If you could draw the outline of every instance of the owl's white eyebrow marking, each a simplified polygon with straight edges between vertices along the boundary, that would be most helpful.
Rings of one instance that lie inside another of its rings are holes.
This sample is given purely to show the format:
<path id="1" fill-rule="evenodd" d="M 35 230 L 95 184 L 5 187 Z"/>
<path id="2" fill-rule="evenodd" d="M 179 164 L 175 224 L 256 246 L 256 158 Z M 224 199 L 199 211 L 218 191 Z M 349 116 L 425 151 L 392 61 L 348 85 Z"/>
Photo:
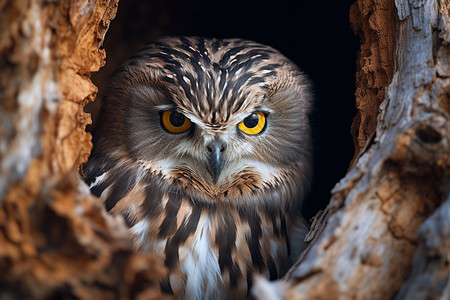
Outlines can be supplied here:
<path id="1" fill-rule="evenodd" d="M 268 115 L 274 112 L 275 111 L 267 107 L 258 105 L 253 108 L 253 112 L 260 112 L 267 113 Z"/>
<path id="2" fill-rule="evenodd" d="M 156 105 L 155 108 L 159 110 L 172 110 L 176 108 L 174 105 L 162 104 L 160 105 Z"/>

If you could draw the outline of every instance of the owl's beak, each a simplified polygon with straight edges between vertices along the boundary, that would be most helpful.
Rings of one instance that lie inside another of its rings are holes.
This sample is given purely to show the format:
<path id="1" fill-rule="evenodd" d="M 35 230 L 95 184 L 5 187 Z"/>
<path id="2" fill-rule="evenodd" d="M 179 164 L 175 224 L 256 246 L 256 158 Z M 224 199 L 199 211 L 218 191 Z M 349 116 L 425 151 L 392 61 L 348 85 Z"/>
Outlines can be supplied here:
<path id="1" fill-rule="evenodd" d="M 207 146 L 207 151 L 209 152 L 210 162 L 210 166 L 211 172 L 214 178 L 214 183 L 217 183 L 219 177 L 223 167 L 223 154 L 227 145 L 224 142 L 219 140 L 216 140 L 212 142 Z"/>

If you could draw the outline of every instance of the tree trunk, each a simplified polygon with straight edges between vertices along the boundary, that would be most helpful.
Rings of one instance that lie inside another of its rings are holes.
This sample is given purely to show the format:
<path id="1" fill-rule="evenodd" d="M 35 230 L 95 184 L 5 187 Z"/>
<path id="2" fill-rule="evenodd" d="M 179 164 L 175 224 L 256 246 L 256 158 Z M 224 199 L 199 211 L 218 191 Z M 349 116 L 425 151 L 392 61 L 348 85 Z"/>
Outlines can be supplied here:
<path id="1" fill-rule="evenodd" d="M 297 263 L 282 280 L 271 284 L 261 279 L 256 281 L 254 293 L 258 299 L 360 299 L 450 299 L 450 98 L 450 3 L 446 0 L 358 0 L 351 9 L 351 21 L 362 42 L 357 74 L 356 104 L 359 110 L 352 127 L 357 152 L 348 173 L 335 187 L 329 206 L 317 215 L 307 238 L 308 246 Z M 68 296 L 84 299 L 95 298 L 161 298 L 158 280 L 165 272 L 162 263 L 152 256 L 133 252 L 122 218 L 109 216 L 91 194 L 79 175 L 80 164 L 86 161 L 92 146 L 85 128 L 91 117 L 83 111 L 84 105 L 95 98 L 97 88 L 90 82 L 90 74 L 104 65 L 105 53 L 100 49 L 110 21 L 115 17 L 118 0 L 57 1 L 15 0 L 0 3 L 0 299 L 41 299 Z"/>
<path id="2" fill-rule="evenodd" d="M 282 280 L 274 284 L 259 280 L 254 293 L 261 299 L 285 298 L 294 299 L 450 299 L 450 293 L 450 64 L 450 3 L 445 0 L 428 0 L 418 1 L 358 0 L 351 8 L 351 20 L 362 41 L 357 76 L 356 101 L 359 112 L 353 125 L 357 154 L 347 175 L 335 186 L 330 203 L 324 212 L 317 215 L 308 237 L 309 245 L 298 262 Z"/>
<path id="3" fill-rule="evenodd" d="M 116 14 L 118 0 L 90 1 L 58 1 L 15 0 L 0 2 L 0 93 L 1 97 L 0 108 L 0 156 L 1 160 L 0 183 L 0 299 L 41 299 L 73 297 L 83 299 L 101 299 L 160 298 L 158 279 L 164 271 L 162 264 L 153 257 L 134 254 L 122 220 L 108 216 L 78 174 L 79 165 L 86 161 L 92 147 L 89 134 L 85 132 L 86 125 L 90 123 L 90 116 L 83 112 L 84 105 L 95 98 L 97 89 L 89 79 L 91 72 L 97 71 L 104 64 L 105 52 L 99 49 L 110 22 Z"/>

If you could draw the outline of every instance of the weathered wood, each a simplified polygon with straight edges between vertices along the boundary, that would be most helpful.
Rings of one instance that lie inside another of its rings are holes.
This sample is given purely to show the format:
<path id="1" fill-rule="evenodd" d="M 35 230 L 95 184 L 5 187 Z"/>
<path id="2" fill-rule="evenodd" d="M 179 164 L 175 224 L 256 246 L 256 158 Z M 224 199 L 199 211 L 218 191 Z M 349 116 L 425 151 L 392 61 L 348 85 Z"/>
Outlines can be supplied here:
<path id="1" fill-rule="evenodd" d="M 90 123 L 90 116 L 83 112 L 84 105 L 95 98 L 97 89 L 89 79 L 91 72 L 97 71 L 104 64 L 105 52 L 99 49 L 107 29 L 117 10 L 117 0 L 103 1 L 55 1 L 16 0 L 0 2 L 0 246 L 0 299 L 45 299 L 67 297 L 83 299 L 126 299 L 142 297 L 148 299 L 161 297 L 158 281 L 164 270 L 161 263 L 154 257 L 135 254 L 122 220 L 107 215 L 98 200 L 91 196 L 87 187 L 78 174 L 79 165 L 86 161 L 92 147 L 89 134 L 85 132 L 86 125 Z"/>
<path id="2" fill-rule="evenodd" d="M 383 68 L 386 48 L 381 46 L 386 33 L 394 35 L 386 38 L 395 42 L 392 55 L 393 75 L 379 110 L 374 139 L 370 141 L 365 122 L 359 121 L 372 116 L 374 111 L 361 109 L 355 125 L 364 128 L 357 137 L 361 147 L 367 140 L 370 144 L 360 154 L 348 174 L 335 186 L 330 204 L 319 218 L 308 238 L 312 240 L 300 260 L 282 280 L 273 285 L 260 279 L 254 290 L 259 299 L 270 299 L 266 295 L 274 295 L 271 299 L 284 297 L 288 299 L 390 299 L 397 295 L 397 299 L 448 299 L 450 292 L 450 256 L 449 213 L 450 128 L 450 67 L 450 33 L 449 18 L 450 2 L 443 0 L 395 1 L 395 18 L 390 22 L 379 22 L 379 10 L 393 10 L 391 6 L 381 4 L 387 1 L 359 0 L 353 8 L 353 15 L 357 9 L 363 20 L 355 25 L 371 28 L 361 28 L 362 47 L 359 76 L 373 76 L 373 83 L 360 79 L 357 94 L 359 104 L 369 101 L 374 106 L 373 97 L 381 93 L 373 90 L 374 82 L 384 82 L 389 69 Z M 369 59 L 372 65 L 382 67 L 368 72 L 366 64 Z M 395 32 L 386 28 L 389 24 L 394 24 Z M 390 15 L 390 11 L 383 11 L 381 15 Z M 374 36 L 371 30 L 382 33 Z"/>
<path id="3" fill-rule="evenodd" d="M 448 197 L 443 205 L 429 218 L 420 226 L 418 231 L 419 243 L 412 262 L 412 269 L 411 274 L 408 279 L 403 285 L 396 299 L 450 299 L 450 285 L 449 281 L 450 273 L 449 261 L 450 245 L 450 197 Z"/>
<path id="4" fill-rule="evenodd" d="M 376 1 L 359 1 L 352 5 L 350 9 L 350 18 L 354 32 L 360 36 L 361 42 L 360 58 L 357 62 L 356 81 L 356 90 L 355 92 L 357 112 L 352 124 L 351 130 L 354 140 L 355 150 L 355 156 L 353 163 L 360 152 L 364 151 L 364 147 L 375 131 L 377 122 L 377 118 L 379 107 L 385 96 L 385 88 L 392 80 L 394 64 L 393 61 L 395 22 L 395 9 L 393 1 L 389 0 L 380 0 Z"/>

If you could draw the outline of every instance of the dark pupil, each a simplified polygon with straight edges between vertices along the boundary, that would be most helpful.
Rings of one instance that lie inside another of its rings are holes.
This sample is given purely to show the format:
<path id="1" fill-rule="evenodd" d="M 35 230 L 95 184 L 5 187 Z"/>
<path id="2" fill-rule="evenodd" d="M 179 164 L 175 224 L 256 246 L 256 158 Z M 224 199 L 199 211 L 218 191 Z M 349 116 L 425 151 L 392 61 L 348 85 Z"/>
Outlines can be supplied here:
<path id="1" fill-rule="evenodd" d="M 244 119 L 244 125 L 248 128 L 253 128 L 257 125 L 259 120 L 258 115 L 253 113 L 254 114 L 252 114 Z"/>
<path id="2" fill-rule="evenodd" d="M 183 125 L 185 121 L 185 117 L 183 114 L 176 112 L 172 112 L 169 118 L 171 124 L 175 127 L 179 127 Z"/>

